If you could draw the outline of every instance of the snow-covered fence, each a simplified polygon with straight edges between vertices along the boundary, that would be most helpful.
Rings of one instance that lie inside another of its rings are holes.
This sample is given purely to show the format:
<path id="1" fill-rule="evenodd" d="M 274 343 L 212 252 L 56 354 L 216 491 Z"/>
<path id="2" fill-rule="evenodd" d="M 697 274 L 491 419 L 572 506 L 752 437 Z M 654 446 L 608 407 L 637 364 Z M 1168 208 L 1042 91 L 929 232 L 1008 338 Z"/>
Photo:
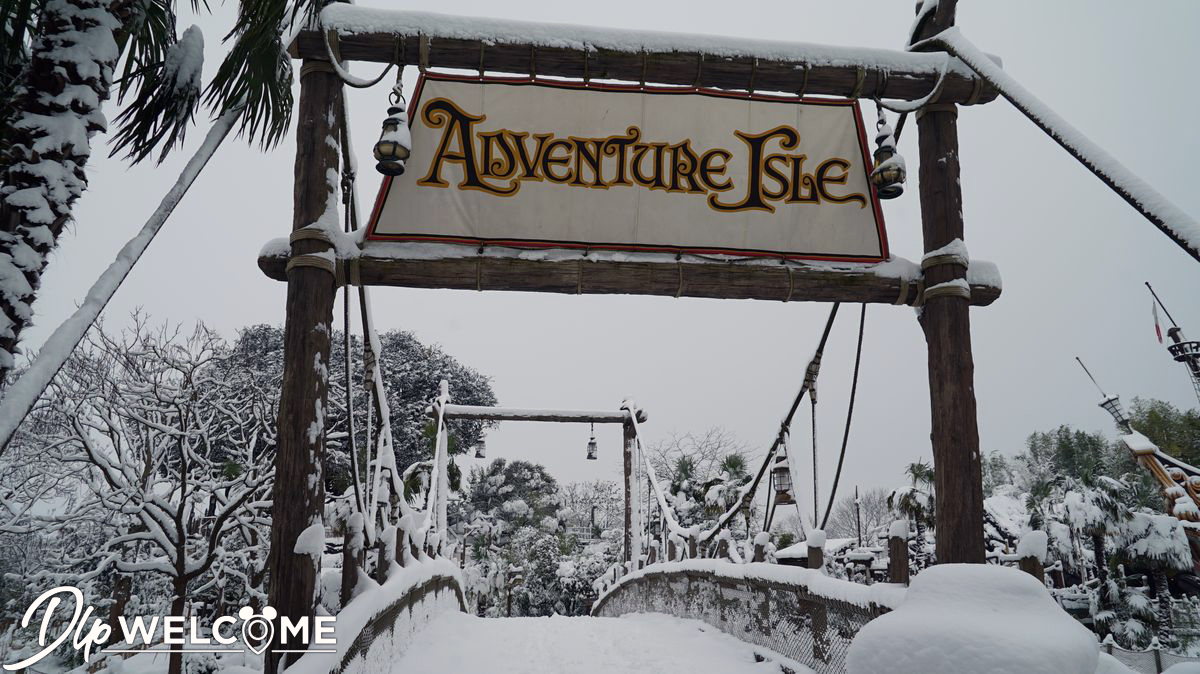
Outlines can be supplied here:
<path id="1" fill-rule="evenodd" d="M 427 559 L 407 567 L 393 564 L 385 583 L 362 592 L 337 614 L 335 626 L 336 647 L 329 652 L 309 652 L 286 670 L 286 674 L 364 674 L 390 671 L 391 664 L 408 649 L 415 635 L 431 621 L 443 613 L 467 610 L 459 569 L 452 561 L 440 559 Z"/>
<path id="2" fill-rule="evenodd" d="M 840 674 L 845 671 L 845 657 L 851 641 L 864 624 L 900 604 L 906 588 L 883 583 L 867 586 L 829 577 L 815 570 L 761 563 L 732 564 L 715 560 L 691 560 L 653 565 L 623 577 L 602 593 L 591 610 L 594 616 L 615 617 L 630 613 L 659 613 L 700 620 L 735 637 L 769 649 L 808 666 L 820 674 Z"/>
<path id="3" fill-rule="evenodd" d="M 1147 650 L 1141 651 L 1126 650 L 1116 645 L 1111 639 L 1107 639 L 1102 646 L 1102 650 L 1116 659 L 1130 669 L 1141 674 L 1160 674 L 1176 664 L 1183 663 L 1200 663 L 1200 659 L 1180 655 L 1164 651 L 1155 640 Z"/>

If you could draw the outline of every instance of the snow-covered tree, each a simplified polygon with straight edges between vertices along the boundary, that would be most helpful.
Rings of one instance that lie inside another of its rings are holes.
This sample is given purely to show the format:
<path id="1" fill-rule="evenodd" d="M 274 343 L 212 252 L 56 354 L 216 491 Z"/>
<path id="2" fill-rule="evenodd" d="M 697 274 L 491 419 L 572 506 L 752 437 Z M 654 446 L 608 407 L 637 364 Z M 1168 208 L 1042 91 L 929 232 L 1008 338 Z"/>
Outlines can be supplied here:
<path id="1" fill-rule="evenodd" d="M 272 396 L 244 379 L 226 376 L 219 366 L 228 353 L 221 338 L 201 325 L 186 336 L 164 329 L 152 330 L 140 320 L 120 338 L 95 329 L 71 359 L 34 410 L 34 423 L 17 441 L 25 446 L 15 454 L 42 453 L 46 469 L 72 477 L 60 490 L 71 495 L 62 510 L 49 513 L 9 497 L 3 502 L 10 518 L 5 528 L 43 535 L 56 532 L 64 535 L 103 534 L 102 539 L 61 551 L 63 559 L 27 575 L 26 582 L 35 587 L 62 585 L 112 585 L 112 603 L 123 607 L 130 598 L 131 580 L 157 576 L 167 585 L 161 612 L 182 616 L 207 604 L 207 611 L 219 611 L 226 601 L 260 600 L 269 528 L 268 503 L 274 445 Z M 182 672 L 181 653 L 170 656 L 169 674 Z M 226 598 L 227 588 L 239 594 Z"/>
<path id="2" fill-rule="evenodd" d="M 1151 570 L 1157 602 L 1157 637 L 1165 646 L 1175 642 L 1171 630 L 1170 596 L 1167 581 L 1167 573 L 1192 569 L 1192 556 L 1182 522 L 1173 516 L 1144 511 L 1132 513 L 1124 529 L 1124 538 L 1120 552 L 1121 556 L 1129 562 Z"/>
<path id="3" fill-rule="evenodd" d="M 932 467 L 926 461 L 918 461 L 908 465 L 905 471 L 911 483 L 891 491 L 887 498 L 889 508 L 912 521 L 915 526 L 915 542 L 914 559 L 916 570 L 928 566 L 931 557 L 927 537 L 928 528 L 934 526 L 934 476 Z"/>
<path id="4" fill-rule="evenodd" d="M 85 166 L 91 154 L 94 135 L 109 129 L 101 106 L 115 94 L 124 106 L 118 116 L 113 152 L 126 152 L 135 163 L 155 155 L 159 159 L 182 142 L 202 99 L 203 36 L 198 28 L 178 30 L 176 3 L 159 0 L 0 0 L 0 167 L 0 383 L 16 365 L 17 343 L 33 316 L 32 307 L 48 257 L 72 216 L 73 204 L 88 186 Z M 240 106 L 246 137 L 270 147 L 281 139 L 290 124 L 292 69 L 281 34 L 294 18 L 316 11 L 322 5 L 308 0 L 277 2 L 243 0 L 233 29 L 225 32 L 231 48 L 209 85 L 207 99 L 215 113 L 223 113 Z M 207 5 L 193 1 L 193 11 Z"/>

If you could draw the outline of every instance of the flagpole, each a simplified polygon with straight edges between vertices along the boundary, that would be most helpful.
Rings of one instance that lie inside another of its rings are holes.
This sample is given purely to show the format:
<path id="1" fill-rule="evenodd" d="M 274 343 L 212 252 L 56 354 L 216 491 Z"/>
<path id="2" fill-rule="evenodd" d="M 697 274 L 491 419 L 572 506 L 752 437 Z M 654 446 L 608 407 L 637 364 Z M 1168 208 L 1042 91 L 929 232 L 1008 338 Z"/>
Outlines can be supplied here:
<path id="1" fill-rule="evenodd" d="M 1178 328 L 1178 325 L 1165 306 L 1161 301 L 1152 287 L 1149 282 L 1145 282 L 1146 287 L 1149 289 L 1154 299 L 1158 305 L 1164 312 L 1172 324 L 1172 326 Z"/>

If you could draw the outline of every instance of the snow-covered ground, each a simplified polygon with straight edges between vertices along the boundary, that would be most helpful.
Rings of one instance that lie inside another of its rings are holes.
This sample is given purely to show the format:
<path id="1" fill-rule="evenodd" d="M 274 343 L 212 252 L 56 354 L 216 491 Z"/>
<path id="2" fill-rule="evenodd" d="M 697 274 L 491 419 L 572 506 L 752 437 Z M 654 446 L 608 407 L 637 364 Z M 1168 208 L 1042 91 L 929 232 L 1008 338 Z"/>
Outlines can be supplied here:
<path id="1" fill-rule="evenodd" d="M 485 619 L 459 613 L 443 614 L 418 635 L 404 657 L 396 662 L 393 672 L 448 672 L 500 674 L 601 674 L 642 672 L 660 674 L 778 674 L 781 662 L 798 674 L 809 674 L 812 670 L 769 651 L 735 639 L 699 621 L 684 620 L 658 614 L 637 614 L 620 618 L 562 617 Z M 759 663 L 754 658 L 756 652 L 768 659 Z"/>

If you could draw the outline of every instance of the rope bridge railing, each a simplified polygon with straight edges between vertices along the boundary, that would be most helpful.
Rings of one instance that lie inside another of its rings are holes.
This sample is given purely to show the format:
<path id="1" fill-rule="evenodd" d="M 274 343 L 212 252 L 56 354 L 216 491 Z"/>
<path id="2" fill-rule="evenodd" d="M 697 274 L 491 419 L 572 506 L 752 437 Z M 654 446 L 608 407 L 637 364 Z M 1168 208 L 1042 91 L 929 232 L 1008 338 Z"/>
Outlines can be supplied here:
<path id="1" fill-rule="evenodd" d="M 630 613 L 661 613 L 683 618 L 700 620 L 732 636 L 770 650 L 813 669 L 820 674 L 840 674 L 845 671 L 845 656 L 854 637 L 867 622 L 892 609 L 904 598 L 904 586 L 881 584 L 867 586 L 824 576 L 819 571 L 765 564 L 734 565 L 714 560 L 695 560 L 686 562 L 655 565 L 626 576 L 602 594 L 593 607 L 592 616 L 617 617 Z"/>

